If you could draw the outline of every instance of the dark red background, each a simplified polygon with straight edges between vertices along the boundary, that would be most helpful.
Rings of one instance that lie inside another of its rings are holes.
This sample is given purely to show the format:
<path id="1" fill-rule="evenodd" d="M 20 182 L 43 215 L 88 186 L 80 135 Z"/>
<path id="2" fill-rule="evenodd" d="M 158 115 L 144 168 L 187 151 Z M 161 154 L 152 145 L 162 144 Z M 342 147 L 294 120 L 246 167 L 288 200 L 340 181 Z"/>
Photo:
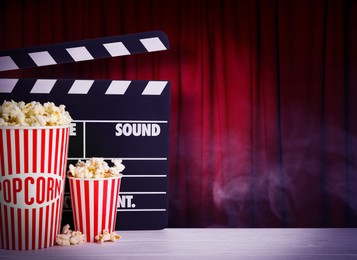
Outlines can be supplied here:
<path id="1" fill-rule="evenodd" d="M 168 36 L 171 46 L 169 51 L 27 70 L 1 73 L 0 77 L 73 78 L 106 79 L 159 79 L 171 81 L 171 125 L 169 227 L 357 227 L 357 1 L 347 0 L 261 0 L 250 1 L 228 0 L 223 1 L 159 0 L 126 1 L 64 0 L 33 1 L 3 0 L 0 4 L 0 49 L 15 48 L 162 29 Z"/>

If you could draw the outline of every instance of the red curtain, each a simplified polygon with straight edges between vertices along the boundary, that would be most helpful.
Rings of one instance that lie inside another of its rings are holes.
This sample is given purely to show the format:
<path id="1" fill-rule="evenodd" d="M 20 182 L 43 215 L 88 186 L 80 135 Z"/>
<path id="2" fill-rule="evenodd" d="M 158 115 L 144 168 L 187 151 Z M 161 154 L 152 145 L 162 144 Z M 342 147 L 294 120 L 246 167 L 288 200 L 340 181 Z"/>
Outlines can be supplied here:
<path id="1" fill-rule="evenodd" d="M 14 72 L 1 73 L 0 77 L 56 77 L 102 79 L 166 79 L 171 81 L 171 116 L 169 218 L 169 227 L 357 227 L 357 92 L 357 2 L 350 0 L 292 0 L 249 1 L 227 0 L 223 1 L 157 0 L 117 1 L 65 0 L 31 1 L 8 0 L 0 2 L 0 49 L 6 49 L 162 29 L 168 36 L 171 46 L 170 51 L 52 67 Z"/>

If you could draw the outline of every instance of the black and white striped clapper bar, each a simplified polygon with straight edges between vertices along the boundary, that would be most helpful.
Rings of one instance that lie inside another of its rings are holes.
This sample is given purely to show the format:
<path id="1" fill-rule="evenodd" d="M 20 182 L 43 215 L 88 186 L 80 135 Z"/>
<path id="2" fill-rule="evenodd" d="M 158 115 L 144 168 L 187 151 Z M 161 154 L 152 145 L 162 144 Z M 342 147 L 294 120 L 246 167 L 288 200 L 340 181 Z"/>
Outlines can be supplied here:
<path id="1" fill-rule="evenodd" d="M 161 229 L 167 226 L 168 186 L 170 91 L 170 81 L 130 80 L 86 80 L 66 79 L 0 78 L 0 95 L 2 100 L 53 102 L 57 105 L 64 104 L 74 120 L 71 129 L 68 162 L 74 164 L 79 160 L 84 160 L 94 157 L 102 157 L 110 163 L 111 158 L 121 158 L 125 166 L 118 203 L 116 229 L 122 230 L 143 229 Z M 167 37 L 162 31 L 147 32 L 41 46 L 1 51 L 0 56 L 0 71 L 4 71 L 97 59 L 167 50 L 170 46 Z M 68 181 L 66 183 L 62 224 L 70 223 L 73 228 L 73 222 Z"/>

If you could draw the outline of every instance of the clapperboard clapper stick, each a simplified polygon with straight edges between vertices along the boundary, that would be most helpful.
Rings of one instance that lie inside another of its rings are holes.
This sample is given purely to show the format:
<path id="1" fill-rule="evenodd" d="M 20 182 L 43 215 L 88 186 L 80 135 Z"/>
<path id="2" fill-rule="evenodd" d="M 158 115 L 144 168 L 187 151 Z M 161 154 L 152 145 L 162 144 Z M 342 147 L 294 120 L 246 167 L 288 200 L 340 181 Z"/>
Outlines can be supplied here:
<path id="1" fill-rule="evenodd" d="M 145 53 L 150 52 L 161 51 L 169 49 L 169 43 L 166 35 L 160 31 L 148 32 L 133 34 L 100 38 L 88 40 L 75 41 L 57 44 L 38 46 L 2 51 L 0 51 L 0 71 L 4 71 L 52 65 L 90 60 Z"/>
<path id="2" fill-rule="evenodd" d="M 116 228 L 120 230 L 141 229 L 161 229 L 167 226 L 169 142 L 170 90 L 170 82 L 166 80 L 128 80 L 64 79 L 59 77 L 55 79 L 16 78 L 0 78 L 0 96 L 2 100 L 53 102 L 57 104 L 64 104 L 74 120 L 71 127 L 68 162 L 73 164 L 80 160 L 84 160 L 93 157 L 102 157 L 109 161 L 113 158 L 121 158 L 126 168 L 123 175 L 117 211 L 117 219 Z M 86 40 L 0 51 L 0 71 L 5 71 L 75 62 L 167 50 L 170 46 L 166 34 L 160 31 L 139 33 Z M 62 223 L 70 223 L 73 227 L 73 222 L 68 181 L 66 185 Z"/>

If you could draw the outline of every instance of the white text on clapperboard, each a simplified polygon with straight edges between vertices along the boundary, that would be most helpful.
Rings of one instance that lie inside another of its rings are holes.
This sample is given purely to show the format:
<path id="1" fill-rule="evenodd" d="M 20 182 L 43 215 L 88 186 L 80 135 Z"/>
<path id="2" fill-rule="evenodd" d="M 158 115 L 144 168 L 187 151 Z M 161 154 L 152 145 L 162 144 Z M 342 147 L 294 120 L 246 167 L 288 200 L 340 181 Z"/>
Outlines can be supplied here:
<path id="1" fill-rule="evenodd" d="M 157 136 L 160 134 L 161 130 L 160 126 L 158 124 L 150 123 L 117 123 L 115 126 L 115 136 Z M 72 123 L 70 129 L 70 136 L 76 136 L 76 123 Z"/>

